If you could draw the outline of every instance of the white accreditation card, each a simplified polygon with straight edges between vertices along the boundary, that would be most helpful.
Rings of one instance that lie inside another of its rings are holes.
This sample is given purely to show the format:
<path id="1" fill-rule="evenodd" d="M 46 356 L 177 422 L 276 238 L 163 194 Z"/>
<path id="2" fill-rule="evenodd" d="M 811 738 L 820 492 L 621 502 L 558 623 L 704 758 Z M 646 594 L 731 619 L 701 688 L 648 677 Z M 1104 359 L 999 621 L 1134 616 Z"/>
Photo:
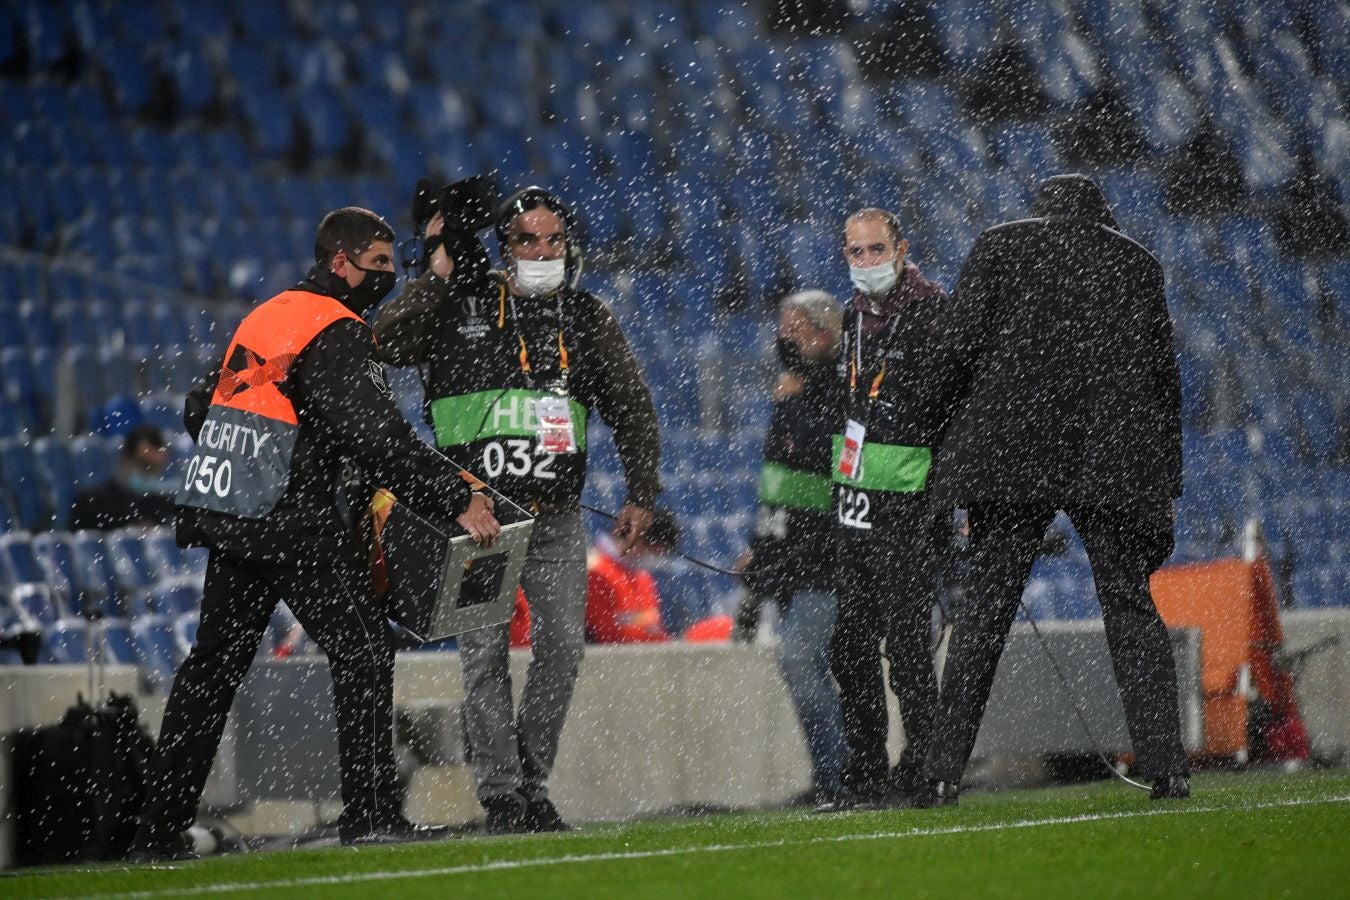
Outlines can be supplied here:
<path id="1" fill-rule="evenodd" d="M 844 433 L 842 450 L 838 467 L 838 472 L 847 479 L 855 481 L 862 477 L 863 463 L 863 451 L 866 429 L 864 425 L 850 418 L 847 423 Z"/>
<path id="2" fill-rule="evenodd" d="M 543 451 L 557 454 L 572 453 L 578 450 L 569 399 L 564 396 L 546 396 L 536 399 L 535 410 L 538 444 Z"/>

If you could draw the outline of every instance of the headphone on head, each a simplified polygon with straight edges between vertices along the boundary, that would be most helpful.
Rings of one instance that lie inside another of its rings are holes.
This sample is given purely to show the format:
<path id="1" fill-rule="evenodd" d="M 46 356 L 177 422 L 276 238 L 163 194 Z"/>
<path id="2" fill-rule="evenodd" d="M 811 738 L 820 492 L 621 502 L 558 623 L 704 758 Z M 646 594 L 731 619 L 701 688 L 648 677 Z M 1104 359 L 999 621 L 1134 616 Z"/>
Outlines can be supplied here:
<path id="1" fill-rule="evenodd" d="M 569 206 L 553 193 L 539 186 L 528 186 L 516 192 L 503 201 L 497 209 L 494 222 L 494 231 L 503 261 L 508 260 L 508 231 L 510 224 L 517 216 L 537 208 L 544 207 L 555 213 L 563 223 L 565 240 L 566 282 L 569 287 L 576 288 L 584 266 L 582 230 L 578 219 Z"/>

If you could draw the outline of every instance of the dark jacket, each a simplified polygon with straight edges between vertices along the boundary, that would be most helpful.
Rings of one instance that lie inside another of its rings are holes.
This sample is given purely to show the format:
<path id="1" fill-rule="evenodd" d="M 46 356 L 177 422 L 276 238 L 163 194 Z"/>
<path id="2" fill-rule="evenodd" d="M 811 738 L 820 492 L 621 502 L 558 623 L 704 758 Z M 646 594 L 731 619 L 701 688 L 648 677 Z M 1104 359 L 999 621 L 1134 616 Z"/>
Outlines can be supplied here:
<path id="1" fill-rule="evenodd" d="M 895 288 L 880 300 L 856 292 L 845 310 L 838 372 L 843 384 L 844 404 L 835 426 L 835 450 L 831 472 L 835 482 L 834 505 L 840 536 L 847 540 L 905 540 L 904 534 L 927 525 L 926 491 L 931 452 L 950 414 L 936 385 L 934 331 L 948 297 L 939 285 L 923 276 L 915 265 L 907 264 Z M 847 480 L 837 471 L 846 419 L 853 419 L 866 426 L 862 480 Z M 870 397 L 874 383 L 878 386 L 876 398 Z"/>
<path id="2" fill-rule="evenodd" d="M 93 488 L 78 494 L 73 502 L 69 527 L 71 531 L 90 529 L 112 530 L 131 525 L 163 525 L 173 520 L 174 506 L 172 497 L 165 494 L 140 492 L 133 489 L 115 477 Z"/>
<path id="3" fill-rule="evenodd" d="M 402 501 L 421 511 L 453 517 L 467 509 L 471 493 L 458 470 L 420 439 L 400 412 L 373 357 L 372 332 L 362 320 L 342 319 L 324 328 L 294 360 L 284 386 L 300 423 L 286 492 L 273 510 L 262 519 L 244 519 L 189 507 L 178 507 L 178 541 L 186 546 L 204 545 L 238 558 L 290 564 L 314 549 L 315 543 L 344 538 L 352 529 L 339 510 L 344 461 L 354 463 L 370 483 L 387 487 Z M 211 372 L 186 396 L 185 425 L 195 441 L 202 426 L 220 373 Z M 345 281 L 316 267 L 295 289 L 335 297 L 359 315 L 367 311 L 347 302 Z"/>
<path id="4" fill-rule="evenodd" d="M 517 503 L 537 502 L 543 511 L 577 510 L 585 479 L 585 420 L 594 411 L 609 425 L 627 478 L 628 502 L 652 510 L 659 490 L 660 437 L 653 402 L 636 360 L 614 316 L 600 299 L 585 291 L 564 287 L 552 298 L 516 298 L 509 294 L 499 273 L 469 283 L 426 273 L 380 311 L 375 324 L 381 359 L 394 366 L 418 365 L 438 446 Z M 493 408 L 519 410 L 526 392 L 546 390 L 565 381 L 567 395 L 584 410 L 574 411 L 574 427 L 580 452 L 552 456 L 535 451 L 535 438 L 529 423 L 493 413 Z M 458 411 L 447 429 L 434 422 L 433 404 Z M 565 380 L 561 372 L 560 329 L 569 365 Z M 527 348 L 531 373 L 524 372 L 520 357 L 522 338 Z M 515 431 L 499 436 L 493 430 L 508 421 Z"/>
<path id="5" fill-rule="evenodd" d="M 997 226 L 982 233 L 970 252 L 943 321 L 941 375 L 954 414 L 934 458 L 932 501 L 940 509 L 986 500 L 1167 509 L 1182 489 L 1179 377 L 1160 264 L 1147 250 L 1119 232 L 1103 194 L 1089 178 L 1073 175 L 1051 178 L 1042 187 L 1030 218 Z"/>
<path id="6" fill-rule="evenodd" d="M 764 468 L 760 484 L 760 507 L 751 546 L 753 557 L 745 572 L 746 583 L 756 592 L 780 597 L 804 590 L 830 590 L 833 586 L 834 539 L 830 473 L 833 434 L 838 430 L 842 393 L 831 362 L 812 366 L 803 374 L 802 390 L 775 401 L 764 445 Z"/>

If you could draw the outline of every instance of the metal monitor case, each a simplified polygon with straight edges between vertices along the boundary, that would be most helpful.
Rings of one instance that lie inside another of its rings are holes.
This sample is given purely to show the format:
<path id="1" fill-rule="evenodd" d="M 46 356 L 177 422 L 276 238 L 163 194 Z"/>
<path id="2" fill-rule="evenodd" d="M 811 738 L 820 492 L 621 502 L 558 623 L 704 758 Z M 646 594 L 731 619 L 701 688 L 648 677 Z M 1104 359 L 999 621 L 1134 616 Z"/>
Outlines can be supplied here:
<path id="1" fill-rule="evenodd" d="M 521 511 L 521 520 L 503 524 L 498 540 L 485 550 L 455 525 L 445 526 L 425 518 L 404 505 L 395 502 L 380 534 L 389 581 L 390 617 L 419 641 L 428 642 L 511 621 L 517 590 L 534 521 Z"/>

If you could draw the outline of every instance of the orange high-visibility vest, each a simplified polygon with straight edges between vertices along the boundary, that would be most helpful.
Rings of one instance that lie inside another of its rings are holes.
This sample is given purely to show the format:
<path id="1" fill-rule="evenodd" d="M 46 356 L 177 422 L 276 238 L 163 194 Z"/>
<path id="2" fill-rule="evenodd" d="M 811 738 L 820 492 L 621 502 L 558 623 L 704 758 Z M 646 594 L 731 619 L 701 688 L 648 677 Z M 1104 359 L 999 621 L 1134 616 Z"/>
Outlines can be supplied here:
<path id="1" fill-rule="evenodd" d="M 299 425 L 296 411 L 283 390 L 293 361 L 325 327 L 342 319 L 361 319 L 335 298 L 293 289 L 282 293 L 257 307 L 244 318 L 229 346 L 209 410 L 176 500 L 178 504 L 250 519 L 262 518 L 271 512 L 286 491 Z"/>

